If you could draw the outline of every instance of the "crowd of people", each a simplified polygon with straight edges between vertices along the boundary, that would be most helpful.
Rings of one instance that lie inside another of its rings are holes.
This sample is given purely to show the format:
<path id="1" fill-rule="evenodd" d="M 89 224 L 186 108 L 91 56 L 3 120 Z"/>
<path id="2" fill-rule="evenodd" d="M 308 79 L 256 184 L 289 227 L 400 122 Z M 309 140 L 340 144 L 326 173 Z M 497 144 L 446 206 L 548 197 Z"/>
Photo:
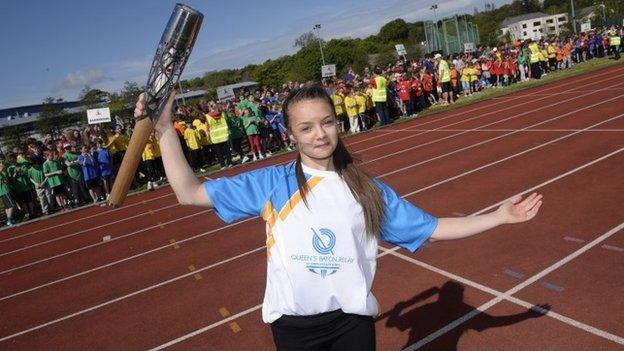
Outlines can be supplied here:
<path id="1" fill-rule="evenodd" d="M 434 105 L 449 105 L 461 98 L 489 89 L 540 78 L 554 71 L 571 68 L 577 63 L 609 55 L 619 59 L 622 28 L 611 27 L 566 39 L 555 37 L 539 40 L 518 41 L 499 47 L 479 47 L 475 52 L 447 55 L 433 53 L 416 60 L 401 59 L 392 64 L 357 73 L 348 68 L 343 77 L 325 78 L 322 83 L 333 103 L 339 122 L 340 132 L 344 134 L 358 133 L 378 125 L 386 125 L 401 117 L 409 118 Z M 116 118 L 114 123 L 89 126 L 83 129 L 71 129 L 58 136 L 47 134 L 42 141 L 31 137 L 23 145 L 0 157 L 0 193 L 9 225 L 34 217 L 106 200 L 108 196 L 132 134 L 133 120 Z M 293 150 L 295 146 L 288 135 L 282 105 L 289 92 L 305 84 L 289 81 L 280 88 L 261 87 L 257 89 L 243 89 L 235 100 L 223 101 L 204 100 L 176 107 L 173 122 L 187 159 L 195 172 L 204 173 L 215 167 L 222 168 L 270 157 L 276 152 Z M 152 134 L 142 154 L 142 162 L 135 177 L 135 188 L 145 186 L 149 191 L 166 182 L 157 138 Z"/>

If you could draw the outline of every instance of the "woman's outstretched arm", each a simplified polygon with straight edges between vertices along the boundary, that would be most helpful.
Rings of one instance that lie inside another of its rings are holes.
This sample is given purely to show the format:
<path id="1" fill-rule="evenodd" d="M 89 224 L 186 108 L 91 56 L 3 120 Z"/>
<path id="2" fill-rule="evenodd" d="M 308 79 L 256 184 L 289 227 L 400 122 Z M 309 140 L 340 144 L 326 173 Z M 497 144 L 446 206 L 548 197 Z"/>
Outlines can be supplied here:
<path id="1" fill-rule="evenodd" d="M 522 202 L 520 195 L 502 204 L 496 211 L 486 214 L 466 217 L 448 218 L 439 218 L 437 227 L 429 240 L 431 241 L 460 239 L 477 234 L 502 224 L 518 223 L 530 220 L 536 216 L 542 203 L 543 198 L 541 194 L 533 193 Z"/>

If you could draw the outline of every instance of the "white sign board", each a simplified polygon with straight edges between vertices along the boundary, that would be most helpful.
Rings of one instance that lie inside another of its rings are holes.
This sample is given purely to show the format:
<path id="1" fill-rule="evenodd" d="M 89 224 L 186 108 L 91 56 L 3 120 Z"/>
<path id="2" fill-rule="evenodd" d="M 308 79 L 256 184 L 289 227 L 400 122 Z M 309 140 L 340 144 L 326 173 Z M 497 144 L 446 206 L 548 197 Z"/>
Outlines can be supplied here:
<path id="1" fill-rule="evenodd" d="M 88 124 L 108 123 L 111 122 L 110 109 L 108 108 L 101 108 L 97 109 L 88 109 L 87 112 Z"/>
<path id="2" fill-rule="evenodd" d="M 591 22 L 584 22 L 583 24 L 582 22 L 580 28 L 581 32 L 586 32 L 590 31 L 592 27 L 591 26 Z"/>
<path id="3" fill-rule="evenodd" d="M 396 44 L 395 47 L 396 50 L 398 55 L 400 56 L 404 56 L 408 53 L 407 52 L 403 44 Z"/>
<path id="4" fill-rule="evenodd" d="M 336 76 L 336 65 L 334 64 L 329 64 L 331 65 L 326 65 L 322 66 L 321 71 L 323 79 L 324 78 L 329 77 Z"/>
<path id="5" fill-rule="evenodd" d="M 235 94 L 233 88 L 230 86 L 223 86 L 217 88 L 217 94 L 218 100 L 228 100 L 233 99 L 235 98 Z"/>
<path id="6" fill-rule="evenodd" d="M 470 42 L 466 42 L 465 44 L 464 42 L 464 52 L 469 53 L 471 53 L 475 51 L 474 43 Z"/>

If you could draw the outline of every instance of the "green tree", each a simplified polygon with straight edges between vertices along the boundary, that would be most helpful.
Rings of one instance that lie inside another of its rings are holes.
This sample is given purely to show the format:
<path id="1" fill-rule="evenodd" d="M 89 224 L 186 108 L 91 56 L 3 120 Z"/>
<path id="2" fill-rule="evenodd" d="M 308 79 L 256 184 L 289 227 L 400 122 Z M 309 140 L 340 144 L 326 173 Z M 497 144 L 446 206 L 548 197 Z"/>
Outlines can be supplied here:
<path id="1" fill-rule="evenodd" d="M 120 93 L 125 106 L 133 106 L 137 100 L 139 95 L 144 91 L 136 82 L 130 81 L 126 81 Z"/>
<path id="2" fill-rule="evenodd" d="M 2 141 L 3 145 L 9 149 L 14 149 L 12 148 L 20 147 L 22 143 L 26 140 L 28 134 L 25 129 L 23 125 L 19 124 L 17 125 L 11 125 L 7 126 L 2 129 Z"/>
<path id="3" fill-rule="evenodd" d="M 55 102 L 55 98 L 49 97 L 44 100 L 41 110 L 41 112 L 35 124 L 35 128 L 38 134 L 43 135 L 49 133 L 54 134 L 59 132 L 59 127 L 57 123 L 57 118 L 63 114 L 63 109 L 58 106 Z"/>
<path id="4" fill-rule="evenodd" d="M 380 39 L 386 42 L 398 41 L 403 40 L 408 38 L 409 32 L 409 28 L 407 24 L 404 20 L 400 18 L 387 23 L 380 29 L 379 36 Z"/>
<path id="5" fill-rule="evenodd" d="M 305 48 L 312 45 L 319 45 L 319 38 L 311 31 L 307 31 L 309 32 L 304 33 L 298 37 L 295 41 L 293 46 L 296 48 L 304 49 Z M 321 38 L 321 42 L 324 43 L 324 42 Z"/>
<path id="6" fill-rule="evenodd" d="M 82 90 L 79 96 L 80 101 L 82 105 L 86 106 L 89 108 L 93 108 L 104 100 L 110 95 L 106 92 L 99 89 L 93 89 L 86 85 Z"/>

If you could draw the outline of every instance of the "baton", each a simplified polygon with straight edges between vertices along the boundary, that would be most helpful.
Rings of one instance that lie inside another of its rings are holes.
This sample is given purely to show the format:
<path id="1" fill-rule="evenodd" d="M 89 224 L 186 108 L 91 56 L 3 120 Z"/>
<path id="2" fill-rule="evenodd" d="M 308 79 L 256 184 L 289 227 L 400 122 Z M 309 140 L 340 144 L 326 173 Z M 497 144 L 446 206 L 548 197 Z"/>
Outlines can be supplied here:
<path id="1" fill-rule="evenodd" d="M 144 114 L 136 123 L 131 138 L 112 188 L 109 201 L 109 205 L 117 207 L 122 205 L 127 195 L 129 188 L 132 183 L 145 146 L 156 122 L 166 104 L 168 96 L 174 89 L 179 80 L 193 47 L 203 20 L 203 14 L 183 4 L 176 4 L 158 45 L 152 64 L 145 89 L 145 98 L 146 108 Z"/>

